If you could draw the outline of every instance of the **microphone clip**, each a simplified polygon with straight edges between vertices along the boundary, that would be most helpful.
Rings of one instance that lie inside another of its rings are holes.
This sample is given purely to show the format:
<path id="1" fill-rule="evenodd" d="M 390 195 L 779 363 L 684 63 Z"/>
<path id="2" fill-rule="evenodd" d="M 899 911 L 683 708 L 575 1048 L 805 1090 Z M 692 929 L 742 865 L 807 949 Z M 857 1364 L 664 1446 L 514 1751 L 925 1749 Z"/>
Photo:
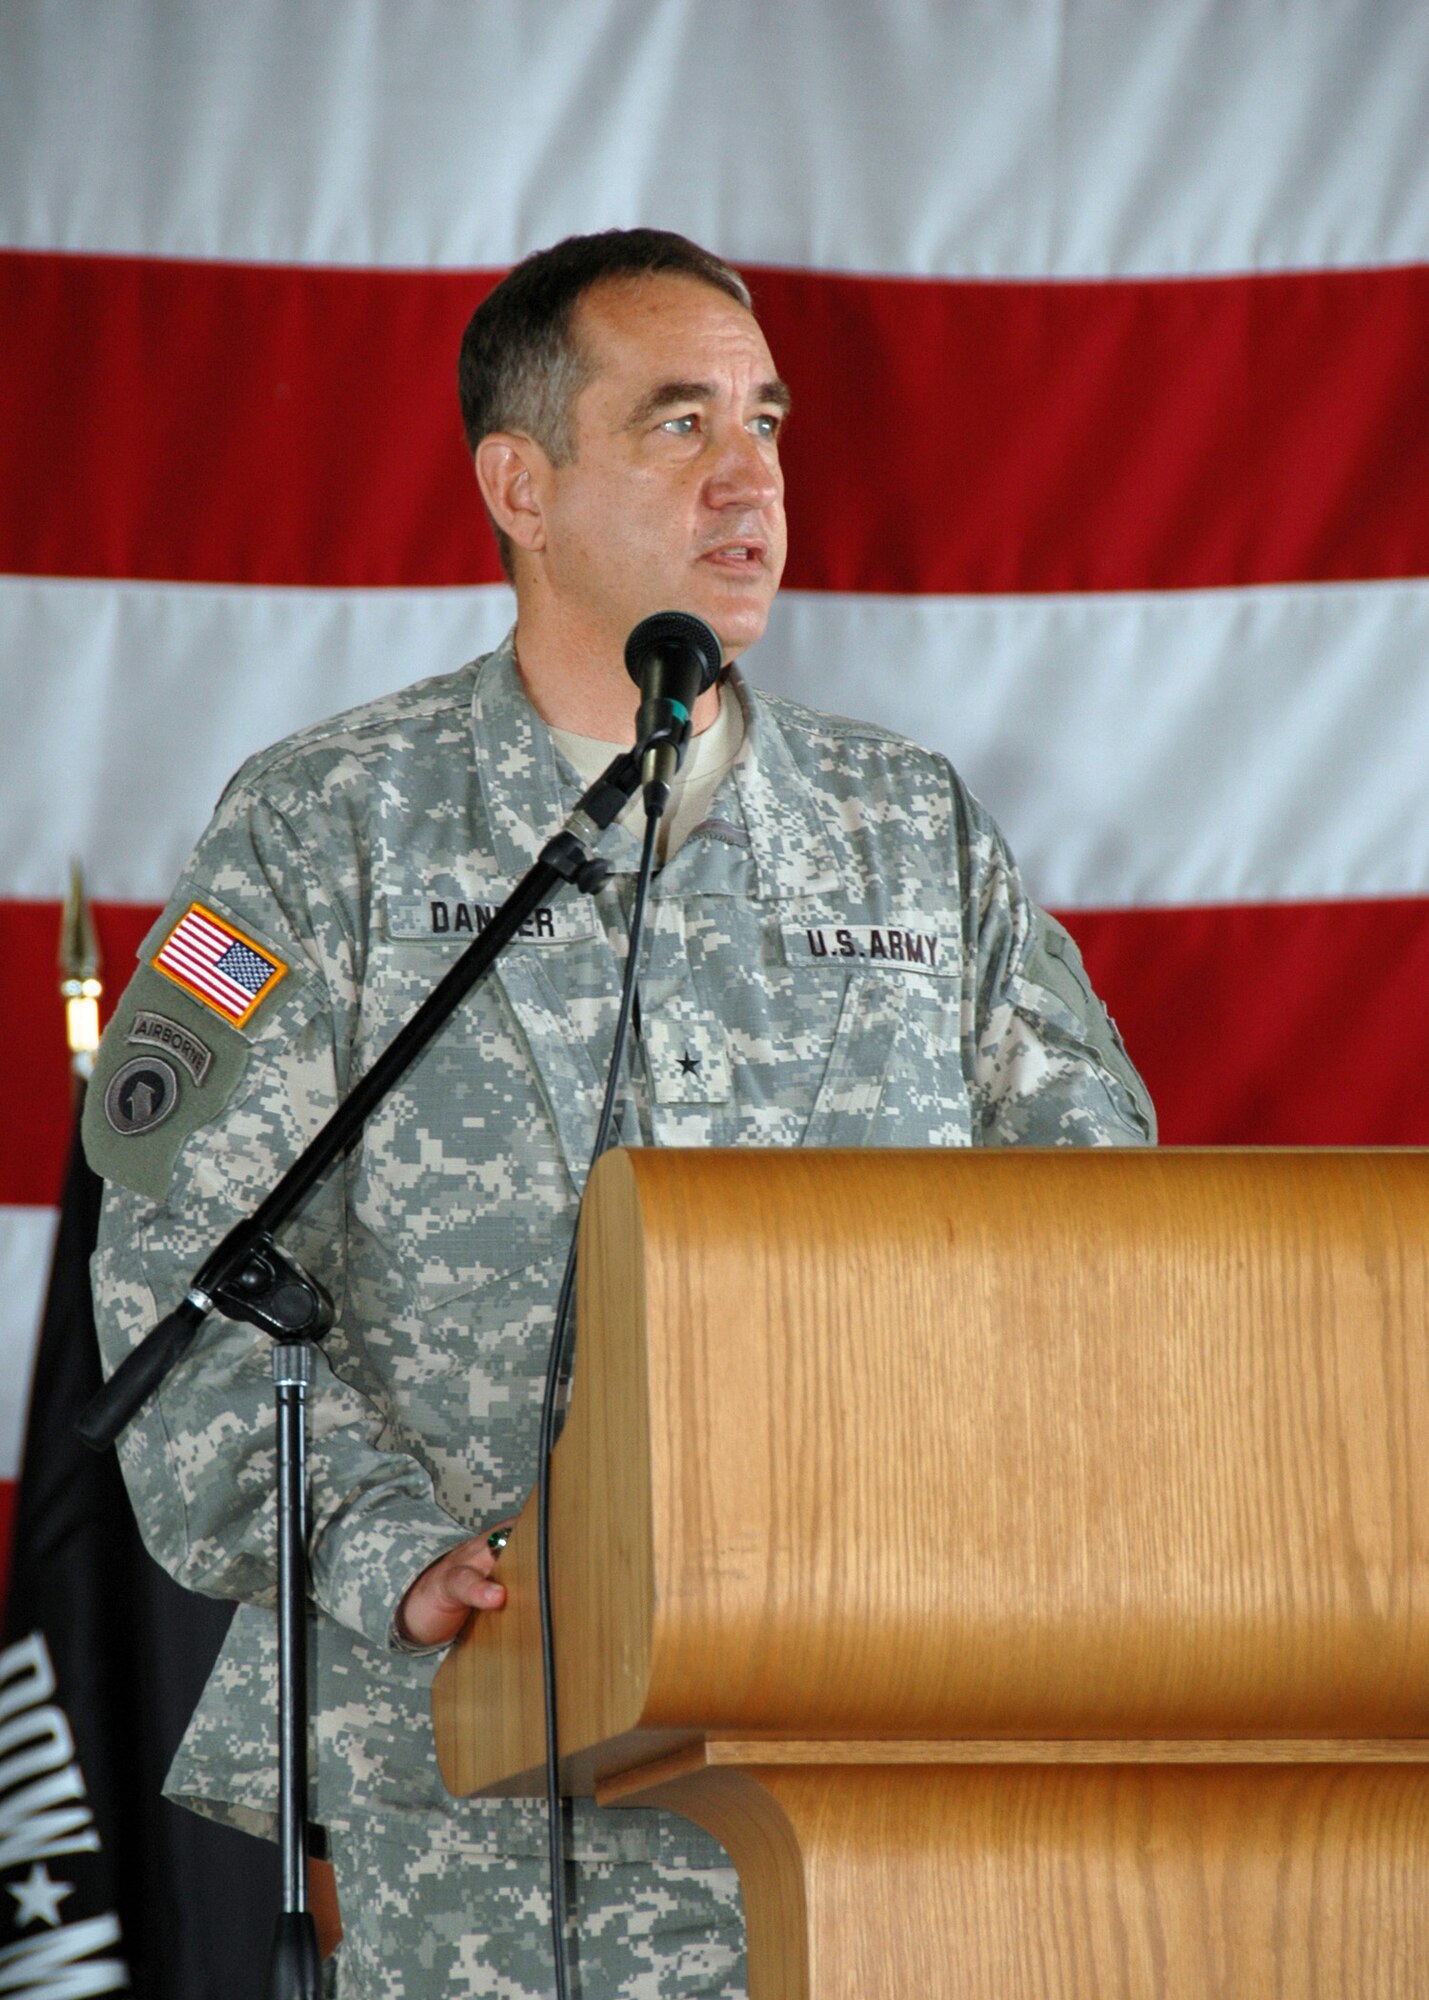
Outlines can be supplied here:
<path id="1" fill-rule="evenodd" d="M 322 1340 L 334 1323 L 334 1303 L 324 1286 L 312 1277 L 265 1232 L 258 1233 L 241 1262 L 209 1290 L 212 1303 L 228 1318 L 255 1325 L 276 1341 Z"/>
<path id="2" fill-rule="evenodd" d="M 673 778 L 683 764 L 691 736 L 692 722 L 690 710 L 679 700 L 657 696 L 642 703 L 637 722 L 639 733 L 637 749 L 641 762 L 641 780 L 647 815 L 660 816 L 668 803 Z"/>

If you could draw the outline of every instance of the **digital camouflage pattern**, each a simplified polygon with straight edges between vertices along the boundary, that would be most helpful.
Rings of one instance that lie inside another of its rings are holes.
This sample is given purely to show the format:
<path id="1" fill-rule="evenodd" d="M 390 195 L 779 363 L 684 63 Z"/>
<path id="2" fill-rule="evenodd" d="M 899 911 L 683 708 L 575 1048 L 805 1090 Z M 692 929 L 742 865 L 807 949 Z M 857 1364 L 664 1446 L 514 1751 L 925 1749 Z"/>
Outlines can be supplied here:
<path id="1" fill-rule="evenodd" d="M 538 2000 L 552 1992 L 549 1892 L 545 1858 L 488 1856 L 462 1839 L 460 1808 L 438 1829 L 427 1815 L 366 1816 L 329 1830 L 346 1926 L 336 1991 L 345 2000 L 459 2000 L 478 1995 Z M 672 1849 L 657 1860 L 627 1858 L 625 1836 L 592 1825 L 578 1836 L 587 1857 L 572 1870 L 569 1939 L 580 1994 L 653 2000 L 745 2000 L 745 1969 L 738 1881 L 732 1866 L 704 1864 Z M 615 1818 L 586 1805 L 577 1809 L 594 1821 Z"/>
<path id="2" fill-rule="evenodd" d="M 655 880 L 622 1140 L 663 1145 L 1107 1145 L 1151 1142 L 1152 1108 L 1062 929 L 1028 900 L 1000 834 L 942 760 L 886 732 L 750 693 L 730 676 L 747 715 L 745 744 L 707 819 Z M 339 1313 L 312 1386 L 314 1815 L 354 1826 L 369 1812 L 452 1814 L 432 1753 L 428 1703 L 434 1661 L 392 1646 L 392 1611 L 419 1570 L 482 1524 L 516 1511 L 533 1482 L 540 1385 L 557 1286 L 591 1150 L 614 1019 L 639 837 L 619 826 L 601 844 L 617 872 L 595 900 L 568 891 L 541 911 L 369 1125 L 364 1142 L 286 1230 L 287 1245 L 332 1291 Z M 232 783 L 158 926 L 106 1035 L 85 1119 L 90 1158 L 111 1183 L 94 1271 L 103 1345 L 111 1367 L 175 1303 L 207 1250 L 265 1191 L 531 862 L 581 789 L 523 694 L 510 640 L 486 659 L 303 732 L 250 762 Z M 122 1462 L 150 1548 L 184 1585 L 240 1603 L 225 1648 L 170 1776 L 175 1796 L 243 1826 L 267 1828 L 275 1794 L 271 1376 L 267 1339 L 217 1316 L 121 1441 Z M 288 969 L 241 1027 L 151 963 L 166 936 L 196 902 Z M 632 1811 L 576 1818 L 576 1854 L 601 1859 L 597 1824 L 619 1820 L 630 1863 L 718 1863 L 719 1850 L 679 1819 Z M 541 1807 L 526 1801 L 463 1804 L 464 1848 L 496 1866 L 545 1853 Z M 143 1100 L 135 1130 L 133 1082 L 109 1090 L 123 1064 L 152 1050 L 169 1064 L 175 1089 Z"/>

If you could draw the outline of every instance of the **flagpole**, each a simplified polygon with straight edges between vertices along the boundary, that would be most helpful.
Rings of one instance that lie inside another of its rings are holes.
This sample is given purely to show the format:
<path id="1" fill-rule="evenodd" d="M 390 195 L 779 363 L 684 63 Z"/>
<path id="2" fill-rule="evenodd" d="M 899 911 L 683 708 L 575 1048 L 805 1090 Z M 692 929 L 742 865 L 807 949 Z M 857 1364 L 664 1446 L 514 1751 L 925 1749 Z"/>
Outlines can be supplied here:
<path id="1" fill-rule="evenodd" d="M 68 890 L 61 918 L 58 961 L 61 976 L 59 990 L 64 1003 L 66 1031 L 76 1096 L 80 1096 L 92 1073 L 100 1038 L 99 1006 L 103 989 L 99 975 L 102 961 L 96 928 L 85 892 L 80 862 L 71 860 Z"/>

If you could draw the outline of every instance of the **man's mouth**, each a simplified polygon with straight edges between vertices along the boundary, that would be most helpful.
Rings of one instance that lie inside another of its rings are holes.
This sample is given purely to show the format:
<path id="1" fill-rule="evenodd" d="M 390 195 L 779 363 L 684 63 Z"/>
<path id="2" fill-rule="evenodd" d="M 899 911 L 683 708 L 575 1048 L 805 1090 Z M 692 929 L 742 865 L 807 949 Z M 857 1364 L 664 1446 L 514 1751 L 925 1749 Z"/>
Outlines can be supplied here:
<path id="1" fill-rule="evenodd" d="M 702 559 L 724 567 L 751 570 L 763 568 L 765 560 L 765 547 L 761 542 L 737 540 L 720 544 L 704 552 Z"/>

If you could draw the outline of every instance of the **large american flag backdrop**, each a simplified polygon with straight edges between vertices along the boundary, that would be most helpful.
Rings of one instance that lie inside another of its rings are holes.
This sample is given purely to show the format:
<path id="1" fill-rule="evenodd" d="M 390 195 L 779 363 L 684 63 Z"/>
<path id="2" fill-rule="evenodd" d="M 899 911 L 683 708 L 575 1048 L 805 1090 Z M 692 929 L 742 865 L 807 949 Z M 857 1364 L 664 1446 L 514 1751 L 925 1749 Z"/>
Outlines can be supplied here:
<path id="1" fill-rule="evenodd" d="M 646 221 L 686 230 L 743 266 L 796 405 L 787 454 L 793 544 L 784 597 L 750 668 L 769 687 L 901 728 L 947 751 L 1006 826 L 1036 895 L 1066 915 L 1157 1099 L 1169 1143 L 1425 1143 L 1429 1129 L 1429 10 L 1417 0 L 674 0 L 248 0 L 236 7 L 143 0 L 10 0 L 0 17 L 0 673 L 4 691 L 0 903 L 5 1075 L 0 1154 L 0 1475 L 11 1476 L 70 1113 L 54 959 L 68 860 L 79 858 L 96 902 L 110 1000 L 226 776 L 242 755 L 306 720 L 457 663 L 493 643 L 511 617 L 460 439 L 452 382 L 458 332 L 482 292 L 522 253 L 573 231 Z"/>

